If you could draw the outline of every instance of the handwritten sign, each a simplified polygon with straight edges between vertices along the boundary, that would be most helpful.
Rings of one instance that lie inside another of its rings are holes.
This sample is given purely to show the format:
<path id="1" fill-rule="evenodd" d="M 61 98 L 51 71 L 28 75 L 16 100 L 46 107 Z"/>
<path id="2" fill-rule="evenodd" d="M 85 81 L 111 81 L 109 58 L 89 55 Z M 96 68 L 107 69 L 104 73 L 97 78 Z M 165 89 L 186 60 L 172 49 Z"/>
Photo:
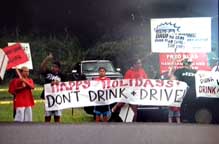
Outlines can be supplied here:
<path id="1" fill-rule="evenodd" d="M 7 56 L 9 60 L 8 62 L 7 69 L 7 70 L 13 67 L 15 67 L 20 64 L 24 63 L 28 61 L 28 58 L 23 49 L 19 43 L 3 48 L 3 50 Z"/>
<path id="2" fill-rule="evenodd" d="M 197 97 L 202 97 L 215 98 L 219 98 L 219 72 L 203 71 L 198 71 L 195 76 L 196 84 L 196 91 Z"/>
<path id="3" fill-rule="evenodd" d="M 121 102 L 133 104 L 144 105 L 174 106 L 179 107 L 186 92 L 187 87 L 186 83 L 174 80 L 161 80 L 145 79 L 141 79 L 131 80 L 125 79 L 123 80 L 110 80 L 102 82 L 100 81 L 78 81 L 62 82 L 57 85 L 53 85 L 49 84 L 44 85 L 45 91 L 45 106 L 47 111 L 56 110 L 69 108 L 76 107 L 93 106 L 102 105 L 106 105 L 117 102 Z"/>
<path id="4" fill-rule="evenodd" d="M 17 68 L 20 68 L 24 66 L 28 67 L 29 69 L 33 69 L 33 67 L 32 60 L 30 47 L 29 43 L 19 43 L 23 49 L 28 58 L 28 59 L 29 60 L 24 63 L 17 66 Z M 7 44 L 9 45 L 7 46 L 11 46 L 11 45 L 15 44 L 15 42 L 11 42 Z"/>

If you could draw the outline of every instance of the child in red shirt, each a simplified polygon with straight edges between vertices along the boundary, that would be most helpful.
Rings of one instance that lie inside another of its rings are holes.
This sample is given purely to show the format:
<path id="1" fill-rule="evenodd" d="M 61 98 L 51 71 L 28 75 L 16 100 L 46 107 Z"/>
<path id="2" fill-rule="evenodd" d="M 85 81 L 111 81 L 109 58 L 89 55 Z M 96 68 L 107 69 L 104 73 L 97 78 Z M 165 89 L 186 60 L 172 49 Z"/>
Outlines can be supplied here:
<path id="1" fill-rule="evenodd" d="M 102 106 L 95 106 L 94 109 L 95 118 L 96 122 L 100 122 L 101 120 L 101 115 L 103 116 L 103 120 L 104 122 L 108 122 L 110 115 L 111 117 L 111 113 L 110 106 L 108 105 L 104 105 Z M 107 77 L 106 76 L 106 69 L 104 67 L 101 67 L 98 69 L 99 73 L 99 77 L 98 77 L 94 80 L 102 81 L 106 81 L 111 79 Z"/>
<path id="2" fill-rule="evenodd" d="M 14 83 L 15 89 L 15 98 L 16 96 L 15 106 L 16 110 L 15 121 L 21 122 L 28 121 L 32 121 L 32 108 L 34 105 L 34 100 L 31 89 L 34 89 L 34 83 L 32 79 L 30 78 L 29 77 L 29 69 L 26 67 L 22 67 L 21 70 L 21 74 L 20 72 L 21 77 L 16 79 L 15 79 Z"/>

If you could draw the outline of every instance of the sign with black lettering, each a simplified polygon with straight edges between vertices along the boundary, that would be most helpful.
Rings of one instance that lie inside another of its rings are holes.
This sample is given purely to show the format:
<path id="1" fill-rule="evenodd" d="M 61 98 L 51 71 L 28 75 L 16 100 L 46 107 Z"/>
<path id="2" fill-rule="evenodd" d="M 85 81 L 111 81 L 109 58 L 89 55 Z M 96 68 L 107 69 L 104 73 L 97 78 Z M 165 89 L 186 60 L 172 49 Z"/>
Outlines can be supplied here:
<path id="1" fill-rule="evenodd" d="M 219 72 L 205 71 L 198 71 L 195 76 L 196 86 L 196 93 L 197 97 L 202 97 L 215 98 L 219 98 Z"/>
<path id="2" fill-rule="evenodd" d="M 28 67 L 29 69 L 33 69 L 32 59 L 31 55 L 30 44 L 28 43 L 19 43 L 27 56 L 28 60 L 24 63 L 21 64 L 15 67 L 20 68 L 22 68 L 24 66 Z M 14 45 L 16 43 L 14 42 L 10 42 L 9 41 L 8 46 Z"/>
<path id="3" fill-rule="evenodd" d="M 193 17 L 189 18 L 169 18 L 151 19 L 151 46 L 152 52 L 163 53 L 174 53 L 176 48 L 177 49 L 176 53 L 185 52 L 193 52 L 193 53 L 197 52 L 201 52 L 205 53 L 207 52 L 211 52 L 211 18 L 209 17 Z"/>
<path id="4" fill-rule="evenodd" d="M 186 83 L 174 80 L 167 80 L 139 79 L 133 80 L 125 79 L 120 80 L 96 81 L 78 81 L 60 82 L 59 84 L 55 85 L 48 84 L 44 85 L 45 91 L 45 106 L 48 111 L 64 109 L 69 108 L 91 106 L 106 105 L 111 104 L 117 102 L 121 102 L 140 105 L 145 105 L 168 106 L 175 106 L 179 107 L 181 104 L 183 98 L 186 93 L 187 85 Z"/>
<path id="5" fill-rule="evenodd" d="M 3 48 L 3 50 L 7 56 L 9 60 L 8 62 L 7 69 L 7 70 L 17 66 L 20 64 L 22 64 L 28 61 L 28 58 L 22 47 L 19 43 L 15 43 L 17 44 L 14 44 L 10 46 Z"/>

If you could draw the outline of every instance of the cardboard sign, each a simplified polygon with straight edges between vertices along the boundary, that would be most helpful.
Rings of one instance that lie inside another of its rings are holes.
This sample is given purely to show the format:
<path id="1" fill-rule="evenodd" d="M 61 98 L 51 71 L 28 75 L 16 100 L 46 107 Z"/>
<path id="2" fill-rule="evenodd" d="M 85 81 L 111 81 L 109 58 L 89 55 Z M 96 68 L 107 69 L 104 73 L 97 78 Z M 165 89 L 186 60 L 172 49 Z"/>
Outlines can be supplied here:
<path id="1" fill-rule="evenodd" d="M 217 98 L 219 98 L 219 72 L 203 71 L 198 71 L 195 76 L 196 88 L 196 96 L 199 97 Z"/>
<path id="2" fill-rule="evenodd" d="M 130 104 L 125 104 L 121 109 L 119 114 L 120 118 L 124 121 L 122 122 L 132 122 L 134 117 L 134 113 L 132 109 L 129 105 Z"/>
<path id="3" fill-rule="evenodd" d="M 6 69 L 7 68 L 8 58 L 4 51 L 1 49 L 0 50 L 0 78 L 3 80 Z"/>
<path id="4" fill-rule="evenodd" d="M 19 43 L 22 47 L 28 58 L 28 61 L 24 63 L 17 66 L 17 68 L 20 68 L 24 66 L 28 67 L 29 69 L 33 69 L 32 59 L 31 54 L 30 47 L 29 43 Z M 11 42 L 7 44 L 9 45 L 8 46 L 15 44 L 15 42 Z"/>
<path id="5" fill-rule="evenodd" d="M 16 44 L 3 48 L 3 50 L 7 56 L 9 60 L 7 67 L 7 70 L 13 67 L 15 67 L 20 64 L 24 63 L 28 61 L 28 58 L 26 54 L 20 44 L 16 43 L 18 44 Z"/>

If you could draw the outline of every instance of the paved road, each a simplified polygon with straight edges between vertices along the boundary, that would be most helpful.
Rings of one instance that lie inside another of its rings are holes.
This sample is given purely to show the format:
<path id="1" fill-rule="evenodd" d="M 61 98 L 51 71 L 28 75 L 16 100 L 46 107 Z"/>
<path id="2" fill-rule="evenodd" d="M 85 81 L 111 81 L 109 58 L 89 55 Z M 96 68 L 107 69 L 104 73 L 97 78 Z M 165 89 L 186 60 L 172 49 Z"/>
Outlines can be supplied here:
<path id="1" fill-rule="evenodd" d="M 158 123 L 103 123 L 98 124 L 94 123 L 84 124 L 51 124 L 29 123 L 1 123 L 0 126 L 1 133 L 0 136 L 0 143 L 3 144 L 43 144 L 102 144 L 218 144 L 219 140 L 219 125 L 204 125 L 184 124 L 176 125 L 178 124 Z"/>

